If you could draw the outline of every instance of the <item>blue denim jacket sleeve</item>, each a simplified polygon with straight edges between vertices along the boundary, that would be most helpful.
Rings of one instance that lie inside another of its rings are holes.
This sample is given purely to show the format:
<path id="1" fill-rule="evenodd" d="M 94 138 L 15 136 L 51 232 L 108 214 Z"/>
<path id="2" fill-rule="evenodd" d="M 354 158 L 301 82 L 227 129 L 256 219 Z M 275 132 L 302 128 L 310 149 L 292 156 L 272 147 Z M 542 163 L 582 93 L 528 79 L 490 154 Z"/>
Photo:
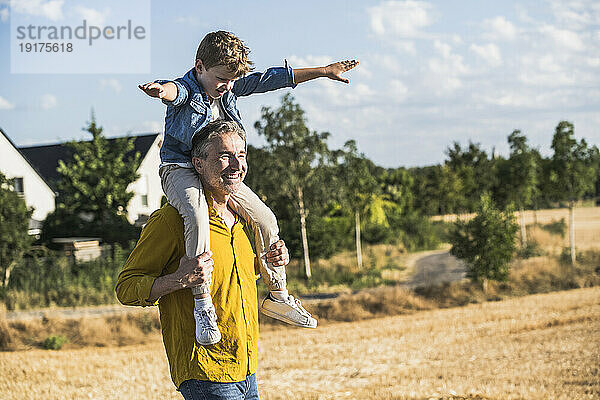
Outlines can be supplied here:
<path id="1" fill-rule="evenodd" d="M 285 67 L 272 67 L 263 72 L 256 72 L 243 77 L 235 81 L 234 86 L 232 91 L 237 97 L 250 95 L 256 93 L 262 93 L 287 87 L 295 88 L 296 84 L 294 81 L 292 68 L 285 62 Z"/>
<path id="2" fill-rule="evenodd" d="M 188 89 L 181 83 L 177 80 L 157 80 L 153 81 L 162 85 L 166 83 L 170 82 L 175 84 L 177 88 L 177 94 L 176 98 L 172 101 L 167 101 L 169 100 L 162 99 L 163 104 L 169 106 L 177 107 L 184 103 L 187 99 L 189 95 Z"/>

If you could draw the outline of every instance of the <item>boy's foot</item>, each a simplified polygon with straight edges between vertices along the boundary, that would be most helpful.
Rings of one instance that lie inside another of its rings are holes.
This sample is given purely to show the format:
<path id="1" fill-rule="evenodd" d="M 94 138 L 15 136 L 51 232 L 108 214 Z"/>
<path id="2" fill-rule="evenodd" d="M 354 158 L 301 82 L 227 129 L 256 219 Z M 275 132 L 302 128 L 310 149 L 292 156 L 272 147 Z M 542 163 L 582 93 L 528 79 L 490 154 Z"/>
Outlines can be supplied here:
<path id="1" fill-rule="evenodd" d="M 198 343 L 205 346 L 214 344 L 220 341 L 221 337 L 221 334 L 217 325 L 217 317 L 213 306 L 211 304 L 210 308 L 202 309 L 194 308 L 194 314 L 196 326 L 196 339 Z"/>
<path id="2" fill-rule="evenodd" d="M 302 307 L 300 301 L 296 299 L 291 295 L 288 295 L 284 301 L 276 299 L 269 293 L 262 303 L 260 309 L 262 313 L 270 317 L 296 326 L 308 328 L 317 328 L 317 320 L 311 316 L 311 314 Z"/>

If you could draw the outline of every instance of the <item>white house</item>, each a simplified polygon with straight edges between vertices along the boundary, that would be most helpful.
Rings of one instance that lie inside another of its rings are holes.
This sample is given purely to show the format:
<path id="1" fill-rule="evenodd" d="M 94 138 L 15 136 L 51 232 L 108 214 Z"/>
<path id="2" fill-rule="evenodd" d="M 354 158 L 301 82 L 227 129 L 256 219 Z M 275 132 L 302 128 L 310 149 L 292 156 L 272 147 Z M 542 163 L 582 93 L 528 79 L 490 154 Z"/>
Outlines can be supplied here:
<path id="1" fill-rule="evenodd" d="M 130 201 L 127 208 L 128 214 L 128 220 L 132 223 L 142 224 L 145 223 L 150 214 L 161 206 L 161 201 L 164 194 L 162 189 L 161 182 L 158 172 L 160 163 L 160 157 L 159 153 L 162 142 L 162 135 L 155 135 L 148 137 L 142 144 L 141 136 L 135 137 L 137 145 L 139 140 L 140 153 L 142 160 L 137 172 L 140 176 L 137 180 L 129 185 L 127 190 L 133 192 L 134 196 Z M 154 136 L 153 140 L 150 142 L 152 136 Z M 146 146 L 149 142 L 150 146 Z"/>
<path id="2" fill-rule="evenodd" d="M 0 170 L 5 176 L 14 180 L 14 189 L 25 201 L 28 207 L 33 207 L 33 211 L 31 228 L 39 227 L 39 222 L 44 220 L 48 214 L 55 210 L 55 200 L 56 194 L 50 185 L 31 162 L 26 157 L 14 144 L 5 133 L 0 128 Z"/>
<path id="3" fill-rule="evenodd" d="M 144 224 L 151 213 L 160 207 L 163 194 L 158 173 L 160 161 L 159 150 L 162 143 L 162 134 L 152 134 L 132 136 L 134 140 L 134 149 L 131 154 L 140 153 L 141 163 L 137 171 L 140 176 L 138 180 L 128 185 L 128 190 L 133 191 L 134 195 L 129 204 L 127 217 L 130 223 Z M 56 170 L 59 160 L 69 160 L 72 156 L 69 148 L 63 144 L 49 145 L 22 147 L 18 149 L 37 169 L 47 182 L 54 186 L 60 177 Z"/>

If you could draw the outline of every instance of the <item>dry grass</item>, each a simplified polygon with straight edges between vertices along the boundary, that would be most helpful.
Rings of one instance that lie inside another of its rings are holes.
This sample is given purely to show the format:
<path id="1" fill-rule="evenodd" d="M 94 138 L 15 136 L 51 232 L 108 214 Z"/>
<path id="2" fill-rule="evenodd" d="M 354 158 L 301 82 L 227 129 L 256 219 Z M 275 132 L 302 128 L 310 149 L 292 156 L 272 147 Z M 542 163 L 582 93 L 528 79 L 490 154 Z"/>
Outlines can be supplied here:
<path id="1" fill-rule="evenodd" d="M 588 288 L 449 309 L 420 312 L 412 315 L 381 318 L 351 323 L 333 323 L 315 330 L 279 329 L 262 332 L 259 350 L 259 386 L 263 400 L 294 399 L 540 399 L 600 399 L 600 288 Z M 181 399 L 170 381 L 163 347 L 158 341 L 146 344 L 116 348 L 92 348 L 56 351 L 36 351 L 0 353 L 0 398 L 40 399 L 75 399 L 84 398 L 107 399 L 144 398 Z"/>
<path id="2" fill-rule="evenodd" d="M 134 310 L 135 311 L 115 316 L 71 318 L 45 317 L 41 319 L 33 319 L 7 322 L 0 309 L 0 345 L 0 349 L 7 350 L 29 350 L 42 347 L 45 339 L 51 336 L 64 336 L 67 340 L 64 349 L 72 349 L 91 346 L 99 347 L 120 346 L 146 343 L 150 341 L 156 341 L 160 326 L 156 308 Z"/>
<path id="3" fill-rule="evenodd" d="M 583 250 L 600 249 L 600 207 L 575 207 L 575 242 L 578 249 Z M 533 211 L 529 210 L 524 212 L 525 225 L 530 225 L 536 222 L 540 224 L 547 224 L 564 218 L 568 228 L 569 218 L 569 211 L 565 208 L 560 209 L 552 209 Z M 569 245 L 568 231 L 564 238 L 557 235 L 552 235 L 540 229 L 534 229 L 533 238 L 548 246 L 548 249 L 554 253 L 559 249 L 558 252 Z M 454 221 L 457 217 L 456 215 L 433 216 L 432 220 L 442 220 L 448 222 Z M 475 214 L 466 214 L 459 217 L 468 219 Z M 517 222 L 521 222 L 517 211 Z"/>

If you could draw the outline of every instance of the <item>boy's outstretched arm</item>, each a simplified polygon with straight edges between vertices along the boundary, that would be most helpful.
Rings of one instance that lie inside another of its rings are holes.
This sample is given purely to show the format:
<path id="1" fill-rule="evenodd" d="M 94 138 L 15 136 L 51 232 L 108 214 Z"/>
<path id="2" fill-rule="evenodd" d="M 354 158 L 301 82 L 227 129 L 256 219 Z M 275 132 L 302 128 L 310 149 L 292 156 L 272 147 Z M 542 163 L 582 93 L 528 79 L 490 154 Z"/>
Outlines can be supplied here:
<path id="1" fill-rule="evenodd" d="M 173 101 L 176 99 L 178 92 L 177 86 L 172 82 L 167 82 L 162 84 L 155 82 L 152 82 L 144 84 L 138 86 L 141 90 L 145 92 L 148 96 L 162 99 L 168 101 Z"/>
<path id="2" fill-rule="evenodd" d="M 340 81 L 345 83 L 349 83 L 349 79 L 341 77 L 341 74 L 354 68 L 360 63 L 356 60 L 346 60 L 344 61 L 336 62 L 323 67 L 307 68 L 293 69 L 294 82 L 297 84 L 321 77 L 326 77 L 330 79 Z"/>

